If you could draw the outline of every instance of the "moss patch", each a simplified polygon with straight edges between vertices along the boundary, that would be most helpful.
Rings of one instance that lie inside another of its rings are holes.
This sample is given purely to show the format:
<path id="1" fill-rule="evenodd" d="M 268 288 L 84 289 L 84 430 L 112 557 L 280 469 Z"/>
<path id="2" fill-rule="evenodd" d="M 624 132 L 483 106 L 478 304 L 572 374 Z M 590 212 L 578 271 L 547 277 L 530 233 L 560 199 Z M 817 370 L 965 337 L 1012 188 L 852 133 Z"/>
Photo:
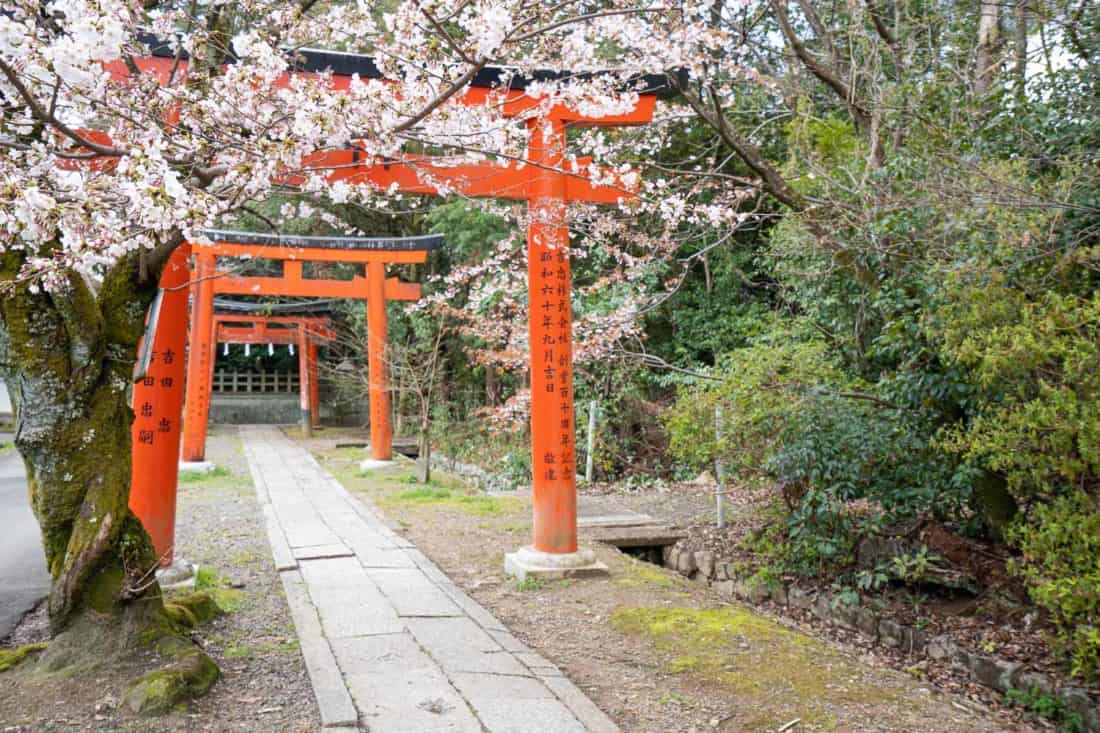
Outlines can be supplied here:
<path id="1" fill-rule="evenodd" d="M 0 672 L 3 672 L 15 666 L 30 656 L 46 649 L 47 643 L 37 643 L 23 646 L 14 649 L 0 650 Z"/>
<path id="2" fill-rule="evenodd" d="M 614 612 L 609 621 L 621 632 L 647 637 L 666 657 L 666 668 L 670 673 L 691 675 L 697 680 L 735 694 L 740 703 L 752 706 L 761 719 L 752 723 L 765 727 L 785 722 L 779 719 L 793 708 L 799 710 L 807 724 L 829 725 L 829 704 L 874 700 L 892 702 L 901 700 L 897 688 L 868 684 L 857 663 L 825 644 L 787 629 L 764 617 L 735 608 L 707 609 L 683 608 L 632 608 Z M 770 702 L 783 700 L 783 707 L 770 711 Z"/>

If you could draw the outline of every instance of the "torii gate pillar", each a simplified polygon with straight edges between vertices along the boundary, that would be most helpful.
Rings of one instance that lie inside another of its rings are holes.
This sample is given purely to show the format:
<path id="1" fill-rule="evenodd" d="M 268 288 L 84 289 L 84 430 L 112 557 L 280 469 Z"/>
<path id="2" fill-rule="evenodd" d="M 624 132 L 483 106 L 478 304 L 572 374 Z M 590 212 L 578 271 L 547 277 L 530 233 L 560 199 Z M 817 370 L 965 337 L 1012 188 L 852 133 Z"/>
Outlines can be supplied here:
<path id="1" fill-rule="evenodd" d="M 533 179 L 528 211 L 528 297 L 534 544 L 505 556 L 505 573 L 523 579 L 529 576 L 552 578 L 607 574 L 607 567 L 596 560 L 592 550 L 578 550 L 577 539 L 572 348 L 571 278 L 565 176 L 560 171 L 565 151 L 566 135 L 563 120 L 550 118 L 532 122 L 529 157 L 539 168 Z"/>
<path id="2" fill-rule="evenodd" d="M 188 313 L 189 249 L 185 244 L 174 252 L 161 275 L 160 286 L 163 292 L 152 346 L 153 354 L 145 377 L 135 385 L 133 393 L 134 421 L 132 425 L 132 475 L 129 505 L 151 538 L 161 567 L 167 567 L 173 564 L 177 485 L 184 384 L 184 372 Z"/>
<path id="3" fill-rule="evenodd" d="M 319 347 L 315 341 L 310 340 L 308 347 L 308 364 L 310 388 L 309 395 L 309 405 L 312 427 L 320 427 L 321 423 L 320 408 L 319 360 Z"/>
<path id="4" fill-rule="evenodd" d="M 213 280 L 216 275 L 216 256 L 197 247 L 195 255 L 195 269 L 193 282 L 186 386 L 184 435 L 181 459 L 183 463 L 200 464 L 205 463 L 205 443 L 209 413 L 212 375 L 214 356 L 214 321 L 213 316 L 214 284 Z"/>
<path id="5" fill-rule="evenodd" d="M 386 350 L 387 321 L 385 291 L 385 263 L 371 260 L 366 266 L 368 286 L 367 312 L 369 388 L 370 440 L 371 461 L 387 462 L 392 460 L 392 430 L 390 422 L 390 402 L 387 383 Z"/>
<path id="6" fill-rule="evenodd" d="M 300 324 L 297 329 L 299 364 L 300 409 L 301 427 L 303 437 L 308 438 L 312 437 L 313 420 L 312 415 L 312 399 L 313 361 L 312 357 L 314 353 L 308 338 L 307 330 L 304 324 Z"/>

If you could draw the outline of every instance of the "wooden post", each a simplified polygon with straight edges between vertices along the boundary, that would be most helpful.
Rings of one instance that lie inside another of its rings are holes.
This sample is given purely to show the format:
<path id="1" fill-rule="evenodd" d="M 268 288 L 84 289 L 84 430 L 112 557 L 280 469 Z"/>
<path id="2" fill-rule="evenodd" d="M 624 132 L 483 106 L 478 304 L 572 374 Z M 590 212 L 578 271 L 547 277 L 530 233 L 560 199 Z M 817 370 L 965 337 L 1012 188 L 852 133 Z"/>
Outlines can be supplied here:
<path id="1" fill-rule="evenodd" d="M 183 245 L 173 253 L 161 276 L 160 285 L 163 291 L 153 343 L 153 352 L 145 378 L 134 385 L 133 402 L 135 417 L 132 426 L 132 475 L 129 507 L 142 523 L 151 538 L 161 566 L 170 566 L 173 560 L 174 535 L 187 337 L 188 312 L 189 246 Z"/>
<path id="2" fill-rule="evenodd" d="M 310 378 L 311 374 L 308 337 L 304 324 L 298 324 L 297 333 L 299 364 L 299 386 L 302 435 L 307 438 L 312 437 L 311 394 Z"/>
<path id="3" fill-rule="evenodd" d="M 317 343 L 311 340 L 308 345 L 309 354 L 310 408 L 312 425 L 318 428 L 321 424 L 319 370 L 318 356 L 319 348 Z"/>
<path id="4" fill-rule="evenodd" d="M 390 420 L 390 409 L 385 360 L 387 327 L 386 317 L 385 282 L 385 266 L 383 262 L 373 261 L 367 263 L 368 288 L 367 307 L 369 385 L 371 446 L 371 456 L 372 460 L 387 461 L 392 460 L 392 432 Z"/>
<path id="5" fill-rule="evenodd" d="M 215 273 L 216 259 L 214 255 L 200 250 L 196 253 L 192 295 L 186 390 L 186 410 L 182 457 L 186 462 L 200 462 L 204 460 L 213 364 L 213 298 L 214 294 L 213 279 Z"/>
<path id="6" fill-rule="evenodd" d="M 529 202 L 527 255 L 528 261 L 532 463 L 533 476 L 534 548 L 537 552 L 563 554 L 576 553 L 577 543 L 572 355 L 571 281 L 564 176 L 554 171 L 561 166 L 565 145 L 564 123 L 557 119 L 534 121 L 528 155 L 538 167 L 533 173 L 532 196 Z"/>

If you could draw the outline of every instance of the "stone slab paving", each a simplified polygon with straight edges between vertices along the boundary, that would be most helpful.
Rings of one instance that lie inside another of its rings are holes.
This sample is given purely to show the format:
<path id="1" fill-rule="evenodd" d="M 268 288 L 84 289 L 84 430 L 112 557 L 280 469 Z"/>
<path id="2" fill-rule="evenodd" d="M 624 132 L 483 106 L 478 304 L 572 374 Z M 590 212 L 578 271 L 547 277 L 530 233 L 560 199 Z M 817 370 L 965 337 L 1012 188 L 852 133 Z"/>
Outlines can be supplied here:
<path id="1" fill-rule="evenodd" d="M 272 426 L 241 427 L 245 453 L 263 512 L 276 567 L 280 573 L 326 731 L 385 733 L 614 733 L 619 728 L 553 664 L 517 640 L 499 620 L 455 585 L 429 558 L 391 530 L 373 508 L 351 495 L 304 450 Z"/>

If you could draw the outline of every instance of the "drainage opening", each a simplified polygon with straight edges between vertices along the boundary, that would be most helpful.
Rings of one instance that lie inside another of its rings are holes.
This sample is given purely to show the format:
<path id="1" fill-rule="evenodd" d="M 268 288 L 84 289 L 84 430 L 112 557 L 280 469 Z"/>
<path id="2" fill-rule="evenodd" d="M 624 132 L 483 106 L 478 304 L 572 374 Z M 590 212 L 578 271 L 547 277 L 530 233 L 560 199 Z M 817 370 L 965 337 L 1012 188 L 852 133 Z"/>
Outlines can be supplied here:
<path id="1" fill-rule="evenodd" d="M 664 545 L 634 545 L 630 546 L 619 546 L 618 549 L 622 552 L 637 558 L 642 561 L 660 566 L 663 566 L 663 551 Z"/>

